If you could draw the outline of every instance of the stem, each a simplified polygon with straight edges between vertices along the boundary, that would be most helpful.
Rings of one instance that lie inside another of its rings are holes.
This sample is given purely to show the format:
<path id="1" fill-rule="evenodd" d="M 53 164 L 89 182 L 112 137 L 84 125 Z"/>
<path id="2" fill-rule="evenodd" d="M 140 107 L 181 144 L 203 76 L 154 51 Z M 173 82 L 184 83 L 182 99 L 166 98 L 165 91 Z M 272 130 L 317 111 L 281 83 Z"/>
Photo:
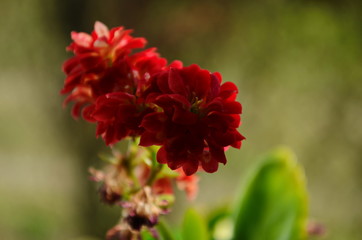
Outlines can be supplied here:
<path id="1" fill-rule="evenodd" d="M 126 155 L 125 153 L 126 159 L 126 161 L 125 162 L 128 176 L 132 179 L 132 181 L 134 184 L 134 189 L 140 189 L 140 184 L 139 180 L 135 175 L 134 170 L 135 164 L 134 166 L 133 158 L 136 157 L 132 155 L 134 155 L 132 152 L 132 147 L 135 143 L 135 139 L 129 139 L 127 142 L 126 151 Z M 133 192 L 132 189 L 131 192 Z"/>
<path id="2" fill-rule="evenodd" d="M 163 165 L 157 162 L 157 153 L 153 148 L 149 148 L 149 150 L 151 154 L 151 162 L 152 160 L 151 172 L 150 176 L 145 184 L 151 186 L 153 183 L 157 178 L 158 173 L 162 170 L 163 166 Z"/>
<path id="3" fill-rule="evenodd" d="M 147 185 L 151 186 L 156 179 L 158 174 L 161 170 L 163 166 L 163 165 L 157 163 L 157 166 L 152 166 L 152 169 L 151 174 L 146 183 L 146 185 Z"/>

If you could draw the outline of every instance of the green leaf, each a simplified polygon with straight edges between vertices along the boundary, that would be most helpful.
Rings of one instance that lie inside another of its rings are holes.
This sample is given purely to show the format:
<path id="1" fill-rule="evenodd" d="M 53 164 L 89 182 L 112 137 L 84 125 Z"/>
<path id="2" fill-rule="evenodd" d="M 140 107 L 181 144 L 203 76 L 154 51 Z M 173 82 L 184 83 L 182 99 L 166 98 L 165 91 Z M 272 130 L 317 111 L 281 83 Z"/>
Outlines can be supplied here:
<path id="1" fill-rule="evenodd" d="M 157 224 L 157 229 L 159 234 L 160 234 L 162 240 L 174 240 L 176 239 L 173 233 L 168 225 L 162 220 Z"/>
<path id="2" fill-rule="evenodd" d="M 226 218 L 230 217 L 231 213 L 231 212 L 228 205 L 223 205 L 223 206 L 215 208 L 213 208 L 211 212 L 208 214 L 207 218 L 208 226 L 208 230 L 209 232 L 213 232 L 215 228 L 215 227 L 218 223 Z"/>
<path id="3" fill-rule="evenodd" d="M 208 234 L 207 225 L 203 217 L 197 212 L 193 209 L 188 209 L 185 214 L 183 222 L 181 235 L 183 240 L 207 240 L 209 239 Z"/>
<path id="4" fill-rule="evenodd" d="M 238 206 L 236 221 L 234 228 L 234 240 L 260 240 L 264 239 L 271 240 L 300 240 L 306 238 L 307 199 L 307 195 L 305 179 L 302 168 L 297 162 L 292 152 L 288 149 L 282 148 L 268 155 L 253 172 L 251 172 L 242 191 Z"/>
<path id="5" fill-rule="evenodd" d="M 142 240 L 155 240 L 155 238 L 151 235 L 152 234 L 148 232 L 148 230 L 145 230 L 141 232 Z"/>

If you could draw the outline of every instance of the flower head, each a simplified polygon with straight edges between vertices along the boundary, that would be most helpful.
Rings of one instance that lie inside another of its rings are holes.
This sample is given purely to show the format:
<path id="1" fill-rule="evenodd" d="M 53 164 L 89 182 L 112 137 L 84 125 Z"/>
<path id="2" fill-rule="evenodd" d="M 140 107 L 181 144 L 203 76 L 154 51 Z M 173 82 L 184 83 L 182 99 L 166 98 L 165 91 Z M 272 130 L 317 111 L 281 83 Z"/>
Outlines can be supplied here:
<path id="1" fill-rule="evenodd" d="M 161 72 L 153 77 L 151 89 L 148 93 L 147 102 L 151 103 L 159 110 L 144 116 L 141 125 L 145 130 L 141 136 L 140 145 L 146 146 L 155 145 L 162 145 L 157 155 L 157 160 L 161 163 L 167 163 L 171 169 L 182 168 L 186 175 L 194 174 L 200 165 L 207 172 L 215 172 L 218 168 L 218 163 L 226 163 L 224 149 L 229 146 L 239 148 L 244 137 L 236 130 L 240 124 L 241 104 L 236 101 L 237 88 L 232 82 L 221 83 L 221 75 L 217 73 L 211 73 L 194 64 L 188 67 L 180 68 L 171 68 Z"/>
<path id="2" fill-rule="evenodd" d="M 78 117 L 82 108 L 87 105 L 86 110 L 89 116 L 90 109 L 94 109 L 92 105 L 98 97 L 108 93 L 119 92 L 134 94 L 139 91 L 153 73 L 158 71 L 165 67 L 167 63 L 165 59 L 160 57 L 155 48 L 148 49 L 132 55 L 132 50 L 138 48 L 143 48 L 147 41 L 143 38 L 133 38 L 130 34 L 132 30 L 126 30 L 122 27 L 114 28 L 110 30 L 102 23 L 96 22 L 92 34 L 72 32 L 71 35 L 73 42 L 68 46 L 67 50 L 72 51 L 75 56 L 66 61 L 63 66 L 63 70 L 67 76 L 61 94 L 69 94 L 63 103 L 75 102 L 71 113 L 74 117 Z"/>

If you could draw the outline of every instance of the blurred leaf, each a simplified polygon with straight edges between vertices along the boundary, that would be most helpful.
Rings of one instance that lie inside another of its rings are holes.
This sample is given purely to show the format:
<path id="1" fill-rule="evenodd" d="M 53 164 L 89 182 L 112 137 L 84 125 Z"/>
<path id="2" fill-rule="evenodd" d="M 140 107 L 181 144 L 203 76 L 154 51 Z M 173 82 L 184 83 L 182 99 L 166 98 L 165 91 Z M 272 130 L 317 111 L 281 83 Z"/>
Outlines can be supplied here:
<path id="1" fill-rule="evenodd" d="M 170 228 L 169 227 L 164 221 L 160 221 L 157 225 L 157 228 L 158 232 L 163 240 L 174 240 L 176 239 L 171 232 Z"/>
<path id="2" fill-rule="evenodd" d="M 228 205 L 225 205 L 217 208 L 215 208 L 208 214 L 207 219 L 208 226 L 209 232 L 213 232 L 214 229 L 218 222 L 230 216 L 231 213 Z"/>
<path id="3" fill-rule="evenodd" d="M 233 234 L 234 222 L 232 218 L 231 217 L 227 217 L 219 220 L 216 224 L 212 232 L 212 240 L 229 240 L 232 238 Z"/>
<path id="4" fill-rule="evenodd" d="M 282 148 L 268 155 L 254 171 L 249 176 L 243 189 L 239 203 L 234 231 L 234 240 L 259 240 L 263 239 L 274 240 L 298 240 L 305 239 L 306 235 L 305 231 L 306 227 L 307 207 L 307 195 L 304 176 L 302 168 L 297 162 L 293 154 L 290 150 Z"/>
<path id="5" fill-rule="evenodd" d="M 155 240 L 155 239 L 152 235 L 148 230 L 143 231 L 141 232 L 142 240 Z"/>
<path id="6" fill-rule="evenodd" d="M 182 239 L 185 240 L 209 240 L 207 226 L 205 221 L 201 215 L 193 209 L 188 209 L 190 210 L 187 210 L 184 216 L 184 218 L 182 226 Z"/>

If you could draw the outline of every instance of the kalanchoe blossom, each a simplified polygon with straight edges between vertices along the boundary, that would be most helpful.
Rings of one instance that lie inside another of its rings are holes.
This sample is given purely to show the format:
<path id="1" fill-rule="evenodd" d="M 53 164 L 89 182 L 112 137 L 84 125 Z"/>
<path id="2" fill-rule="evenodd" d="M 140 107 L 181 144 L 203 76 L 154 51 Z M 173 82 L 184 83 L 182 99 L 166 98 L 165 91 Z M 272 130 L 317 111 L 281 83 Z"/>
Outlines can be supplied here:
<path id="1" fill-rule="evenodd" d="M 154 194 L 159 195 L 167 195 L 171 196 L 174 194 L 173 185 L 173 179 L 178 189 L 185 192 L 188 199 L 193 201 L 197 195 L 198 191 L 198 185 L 199 177 L 196 175 L 186 176 L 182 170 L 177 169 L 175 171 L 177 175 L 173 176 L 173 177 L 165 175 L 160 177 L 156 179 L 152 185 L 152 190 Z M 139 177 L 141 185 L 146 185 L 151 173 L 151 167 L 146 164 L 141 164 L 139 168 L 141 170 L 141 174 Z"/>
<path id="2" fill-rule="evenodd" d="M 79 115 L 79 110 L 84 104 L 93 102 L 99 95 L 111 92 L 118 91 L 125 91 L 134 85 L 132 70 L 126 58 L 134 48 L 142 48 L 146 43 L 145 38 L 134 38 L 130 36 L 131 30 L 125 30 L 121 27 L 114 28 L 110 30 L 102 23 L 96 21 L 92 34 L 72 32 L 71 35 L 73 41 L 67 49 L 75 54 L 75 56 L 66 61 L 63 66 L 63 70 L 67 75 L 61 94 L 69 94 L 65 102 L 66 103 L 71 101 L 75 102 L 73 113 L 74 117 Z M 78 94 L 82 88 L 82 95 Z"/>
<path id="3" fill-rule="evenodd" d="M 155 48 L 148 49 L 135 54 L 131 53 L 133 49 L 145 47 L 146 41 L 144 38 L 134 38 L 130 36 L 131 30 L 125 30 L 121 27 L 114 28 L 110 30 L 102 23 L 96 22 L 92 34 L 80 33 L 72 32 L 71 36 L 74 41 L 67 49 L 73 52 L 75 56 L 66 61 L 62 67 L 67 76 L 61 94 L 69 94 L 64 103 L 74 102 L 72 113 L 73 117 L 78 117 L 81 109 L 86 105 L 91 104 L 86 109 L 88 116 L 94 107 L 92 105 L 98 97 L 108 93 L 119 92 L 123 92 L 133 94 L 140 90 L 152 74 L 159 71 L 165 67 L 167 63 L 166 59 L 160 57 Z M 87 121 L 91 119 L 86 117 Z"/>
<path id="4" fill-rule="evenodd" d="M 191 175 L 197 171 L 200 165 L 207 172 L 215 172 L 218 168 L 218 163 L 226 163 L 224 149 L 229 146 L 240 148 L 241 142 L 244 138 L 236 129 L 240 124 L 241 104 L 236 101 L 237 88 L 232 82 L 227 82 L 221 85 L 221 76 L 218 72 L 212 74 L 196 65 L 182 68 L 171 68 L 153 76 L 152 84 L 147 93 L 147 102 L 154 104 L 159 111 L 146 115 L 143 119 L 141 125 L 145 130 L 141 136 L 140 145 L 145 146 L 158 145 L 162 146 L 158 152 L 157 159 L 160 163 L 167 163 L 171 169 L 182 168 L 186 175 Z"/>
<path id="5" fill-rule="evenodd" d="M 177 171 L 181 174 L 176 178 L 176 183 L 178 188 L 182 191 L 185 191 L 188 199 L 190 200 L 194 200 L 196 198 L 198 191 L 198 185 L 199 177 L 195 174 L 188 176 L 182 171 L 180 170 Z"/>

